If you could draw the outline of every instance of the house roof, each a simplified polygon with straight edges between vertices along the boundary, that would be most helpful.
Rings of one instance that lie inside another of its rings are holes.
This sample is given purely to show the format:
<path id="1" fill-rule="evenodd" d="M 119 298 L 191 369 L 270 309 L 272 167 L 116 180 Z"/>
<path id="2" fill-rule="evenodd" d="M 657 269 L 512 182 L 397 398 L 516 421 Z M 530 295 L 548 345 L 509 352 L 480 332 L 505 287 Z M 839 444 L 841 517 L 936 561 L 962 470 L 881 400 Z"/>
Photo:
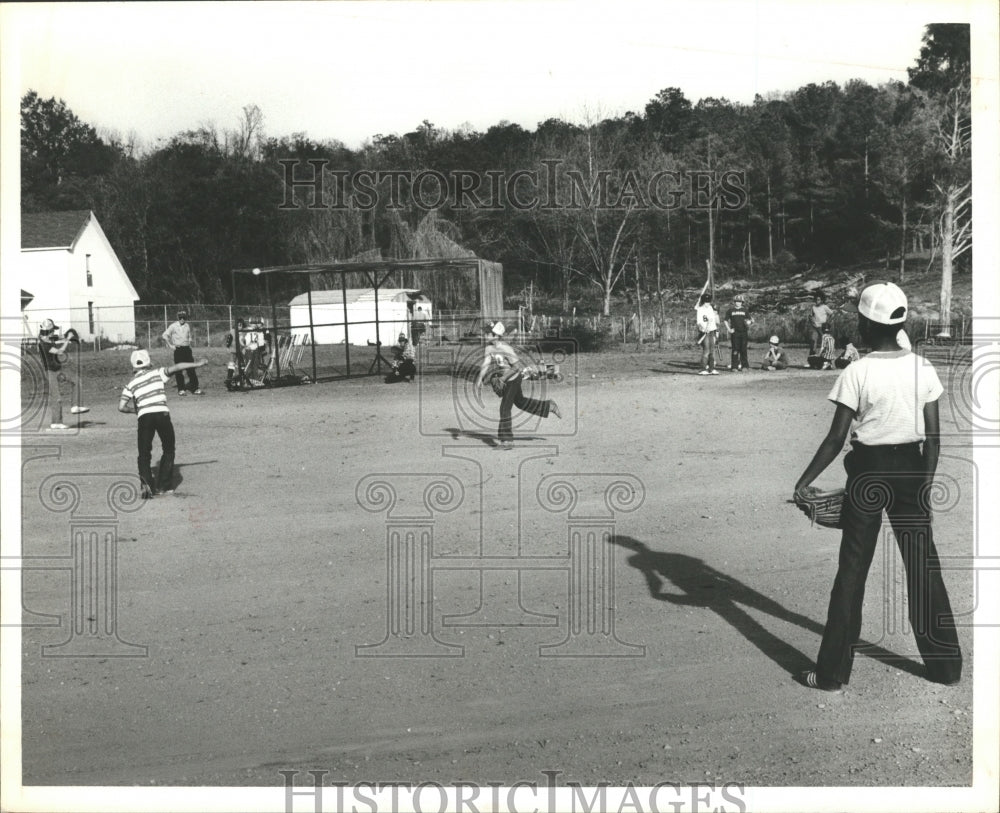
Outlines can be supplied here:
<path id="1" fill-rule="evenodd" d="M 419 296 L 419 289 L 401 289 L 379 288 L 379 302 L 394 301 L 407 301 L 411 298 L 415 300 L 426 301 L 426 297 Z M 343 304 L 344 300 L 343 292 L 339 290 L 321 290 L 312 292 L 312 302 L 314 306 L 320 305 Z M 348 289 L 346 292 L 348 304 L 361 302 L 374 302 L 375 298 L 374 288 L 366 289 Z M 309 294 L 303 293 L 290 300 L 289 305 L 304 305 L 308 303 Z"/>
<path id="2" fill-rule="evenodd" d="M 91 217 L 91 210 L 72 210 L 55 212 L 22 213 L 21 224 L 21 249 L 58 248 L 71 248 Z"/>

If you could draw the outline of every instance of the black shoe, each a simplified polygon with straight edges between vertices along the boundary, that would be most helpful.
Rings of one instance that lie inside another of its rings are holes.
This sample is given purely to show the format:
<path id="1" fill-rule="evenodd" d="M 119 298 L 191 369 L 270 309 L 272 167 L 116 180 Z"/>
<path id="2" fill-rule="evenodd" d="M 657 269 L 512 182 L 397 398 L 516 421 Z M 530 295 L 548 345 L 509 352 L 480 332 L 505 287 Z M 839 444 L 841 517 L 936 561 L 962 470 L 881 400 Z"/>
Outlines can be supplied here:
<path id="1" fill-rule="evenodd" d="M 840 693 L 843 687 L 841 683 L 836 681 L 820 678 L 814 670 L 810 670 L 800 674 L 798 678 L 801 683 L 807 687 L 821 690 L 830 693 Z"/>

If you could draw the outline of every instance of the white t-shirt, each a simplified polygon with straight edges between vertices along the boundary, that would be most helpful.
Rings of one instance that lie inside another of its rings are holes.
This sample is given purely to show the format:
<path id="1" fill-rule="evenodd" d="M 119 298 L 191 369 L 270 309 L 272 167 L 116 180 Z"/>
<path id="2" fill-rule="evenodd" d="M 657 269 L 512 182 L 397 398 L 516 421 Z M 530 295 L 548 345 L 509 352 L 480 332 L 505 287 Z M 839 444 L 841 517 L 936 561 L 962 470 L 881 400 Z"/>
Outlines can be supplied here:
<path id="1" fill-rule="evenodd" d="M 923 410 L 925 404 L 937 400 L 943 393 L 943 388 L 932 364 L 923 357 L 904 350 L 873 352 L 848 366 L 838 377 L 828 397 L 831 401 L 845 405 L 856 412 L 852 438 L 866 445 L 894 445 L 922 441 L 925 437 Z"/>
<path id="2" fill-rule="evenodd" d="M 706 303 L 696 308 L 696 319 L 700 331 L 707 332 L 718 330 L 719 324 L 719 315 L 710 303 Z"/>

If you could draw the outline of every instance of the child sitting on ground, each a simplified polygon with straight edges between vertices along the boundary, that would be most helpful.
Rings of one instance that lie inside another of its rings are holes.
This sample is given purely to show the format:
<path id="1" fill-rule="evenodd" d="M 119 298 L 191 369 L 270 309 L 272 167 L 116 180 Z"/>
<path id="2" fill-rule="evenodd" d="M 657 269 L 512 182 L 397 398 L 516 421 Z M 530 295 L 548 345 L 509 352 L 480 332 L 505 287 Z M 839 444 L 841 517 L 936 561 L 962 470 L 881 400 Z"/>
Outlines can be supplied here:
<path id="1" fill-rule="evenodd" d="M 772 335 L 769 340 L 769 346 L 760 369 L 771 371 L 782 370 L 788 367 L 788 360 L 787 355 L 780 345 L 780 338 L 776 335 Z"/>

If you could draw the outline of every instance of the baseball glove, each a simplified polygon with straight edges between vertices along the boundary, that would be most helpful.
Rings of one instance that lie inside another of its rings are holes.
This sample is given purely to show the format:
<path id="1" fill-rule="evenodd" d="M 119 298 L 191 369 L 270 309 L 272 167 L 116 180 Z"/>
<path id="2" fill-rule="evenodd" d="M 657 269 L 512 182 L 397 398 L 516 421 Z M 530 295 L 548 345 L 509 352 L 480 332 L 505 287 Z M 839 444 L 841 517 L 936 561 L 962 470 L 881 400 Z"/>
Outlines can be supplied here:
<path id="1" fill-rule="evenodd" d="M 496 373 L 489 378 L 488 383 L 496 394 L 496 396 L 502 398 L 504 389 L 504 382 L 502 374 Z"/>
<path id="2" fill-rule="evenodd" d="M 794 501 L 797 507 L 808 516 L 813 524 L 836 529 L 842 528 L 841 515 L 845 492 L 845 488 L 839 488 L 826 491 L 822 491 L 812 486 L 808 486 L 796 494 Z"/>

